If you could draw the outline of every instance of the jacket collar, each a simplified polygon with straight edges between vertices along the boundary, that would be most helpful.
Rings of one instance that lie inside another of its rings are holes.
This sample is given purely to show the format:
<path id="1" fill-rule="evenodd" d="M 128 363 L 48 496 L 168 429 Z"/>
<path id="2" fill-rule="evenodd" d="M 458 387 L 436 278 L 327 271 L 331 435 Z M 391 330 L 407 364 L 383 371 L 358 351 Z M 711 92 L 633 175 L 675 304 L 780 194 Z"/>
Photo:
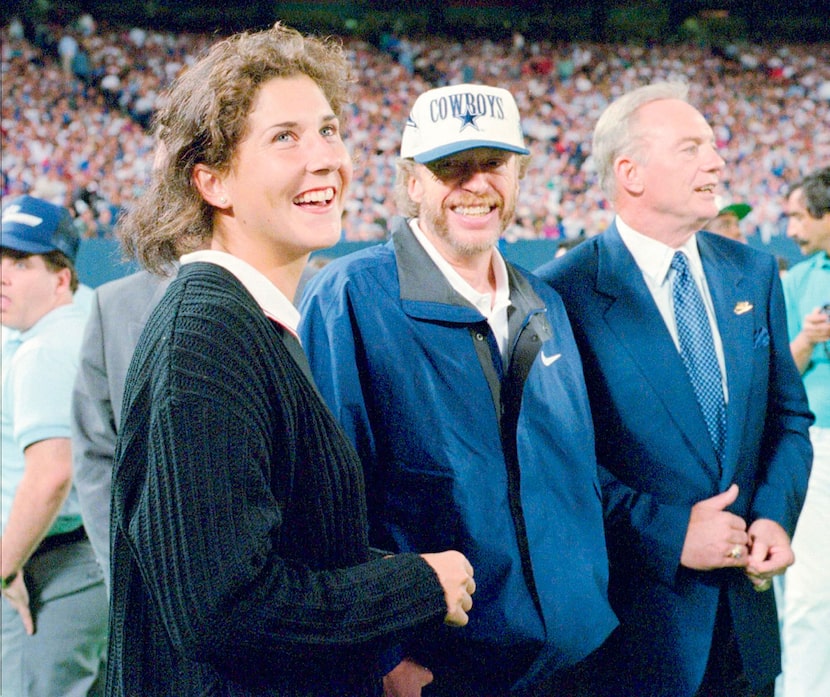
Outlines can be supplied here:
<path id="1" fill-rule="evenodd" d="M 410 316 L 427 319 L 472 323 L 482 321 L 483 317 L 473 305 L 454 290 L 413 234 L 406 218 L 396 216 L 391 223 L 391 239 L 389 243 L 395 254 L 400 290 L 401 301 L 405 310 Z M 523 317 L 532 312 L 544 310 L 544 304 L 524 277 L 506 262 L 510 291 L 510 299 L 515 312 Z"/>

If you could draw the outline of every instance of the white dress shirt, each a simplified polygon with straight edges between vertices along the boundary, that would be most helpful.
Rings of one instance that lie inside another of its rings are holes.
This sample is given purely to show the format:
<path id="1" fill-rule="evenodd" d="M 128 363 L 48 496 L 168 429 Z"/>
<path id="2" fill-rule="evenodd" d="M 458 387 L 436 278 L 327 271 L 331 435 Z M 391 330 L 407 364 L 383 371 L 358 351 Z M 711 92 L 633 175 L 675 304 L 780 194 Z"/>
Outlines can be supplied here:
<path id="1" fill-rule="evenodd" d="M 212 263 L 222 267 L 235 276 L 254 298 L 266 316 L 282 325 L 296 337 L 300 316 L 298 310 L 274 284 L 262 273 L 240 258 L 225 252 L 217 250 L 201 250 L 181 256 L 181 265 L 194 262 L 203 262 Z"/>
<path id="2" fill-rule="evenodd" d="M 686 254 L 693 279 L 700 293 L 708 316 L 721 375 L 725 401 L 728 403 L 728 390 L 723 347 L 717 323 L 713 304 L 706 280 L 696 240 L 696 234 L 689 238 L 684 245 L 676 249 L 634 230 L 617 215 L 616 225 L 624 244 L 632 255 L 642 274 L 648 288 L 679 352 L 680 350 L 673 305 L 670 265 L 675 252 L 680 251 Z"/>
<path id="3" fill-rule="evenodd" d="M 496 288 L 495 293 L 481 293 L 471 286 L 440 253 L 421 230 L 418 223 L 418 218 L 410 220 L 410 226 L 416 238 L 453 288 L 457 292 L 479 310 L 488 323 L 495 336 L 502 358 L 507 355 L 508 328 L 507 308 L 511 305 L 509 283 L 505 261 L 496 247 L 493 248 L 492 265 Z"/>

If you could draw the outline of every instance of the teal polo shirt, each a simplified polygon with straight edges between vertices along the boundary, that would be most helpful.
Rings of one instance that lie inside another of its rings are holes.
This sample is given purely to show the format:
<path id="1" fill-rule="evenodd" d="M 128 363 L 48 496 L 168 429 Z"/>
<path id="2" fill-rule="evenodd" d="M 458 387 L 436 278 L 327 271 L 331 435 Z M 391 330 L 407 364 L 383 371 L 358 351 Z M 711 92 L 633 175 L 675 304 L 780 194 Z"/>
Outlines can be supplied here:
<path id="1" fill-rule="evenodd" d="M 2 529 L 6 526 L 12 502 L 24 472 L 24 448 L 47 438 L 71 438 L 70 415 L 72 389 L 79 364 L 80 349 L 87 316 L 85 309 L 73 304 L 56 307 L 25 332 L 3 331 L 2 360 L 2 386 L 0 424 L 2 439 L 0 446 Z M 79 527 L 82 521 L 77 495 L 73 487 L 48 535 L 68 532 Z"/>
<path id="2" fill-rule="evenodd" d="M 802 329 L 804 317 L 817 307 L 830 303 L 830 258 L 826 252 L 819 252 L 790 268 L 783 278 L 783 283 L 786 305 L 789 337 L 792 341 Z M 830 428 L 830 341 L 814 346 L 809 366 L 802 375 L 810 407 L 816 417 L 815 425 L 822 428 Z"/>

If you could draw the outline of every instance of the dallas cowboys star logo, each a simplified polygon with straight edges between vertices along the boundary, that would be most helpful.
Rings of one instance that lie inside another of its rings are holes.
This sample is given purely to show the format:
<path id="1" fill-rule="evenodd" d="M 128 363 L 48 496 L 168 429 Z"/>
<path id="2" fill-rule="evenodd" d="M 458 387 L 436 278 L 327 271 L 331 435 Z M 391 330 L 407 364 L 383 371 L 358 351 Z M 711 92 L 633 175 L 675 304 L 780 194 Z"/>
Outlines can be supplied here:
<path id="1" fill-rule="evenodd" d="M 478 114 L 469 112 L 465 114 L 457 114 L 453 117 L 460 119 L 462 123 L 461 128 L 458 130 L 463 131 L 467 126 L 471 126 L 477 130 L 480 130 L 476 123 L 476 119 L 482 115 Z"/>

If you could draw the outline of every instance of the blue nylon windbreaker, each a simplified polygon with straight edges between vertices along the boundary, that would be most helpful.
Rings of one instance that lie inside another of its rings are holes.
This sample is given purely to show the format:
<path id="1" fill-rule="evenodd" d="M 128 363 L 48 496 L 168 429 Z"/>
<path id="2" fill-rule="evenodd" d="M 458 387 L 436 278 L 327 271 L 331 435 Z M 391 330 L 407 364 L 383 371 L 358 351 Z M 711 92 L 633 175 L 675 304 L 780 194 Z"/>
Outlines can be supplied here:
<path id="1" fill-rule="evenodd" d="M 551 287 L 508 264 L 512 306 L 509 311 L 509 355 L 504 366 L 489 326 L 481 313 L 455 292 L 401 218 L 394 219 L 392 240 L 331 262 L 310 280 L 302 298 L 300 335 L 319 390 L 357 448 L 364 466 L 372 545 L 391 551 L 435 552 L 450 549 L 462 550 L 474 567 L 477 587 L 469 623 L 406 646 L 405 652 L 429 667 L 446 665 L 462 671 L 465 661 L 487 689 L 531 684 L 551 671 L 572 665 L 597 648 L 618 623 L 607 601 L 608 569 L 591 417 L 581 363 L 563 304 Z"/>

